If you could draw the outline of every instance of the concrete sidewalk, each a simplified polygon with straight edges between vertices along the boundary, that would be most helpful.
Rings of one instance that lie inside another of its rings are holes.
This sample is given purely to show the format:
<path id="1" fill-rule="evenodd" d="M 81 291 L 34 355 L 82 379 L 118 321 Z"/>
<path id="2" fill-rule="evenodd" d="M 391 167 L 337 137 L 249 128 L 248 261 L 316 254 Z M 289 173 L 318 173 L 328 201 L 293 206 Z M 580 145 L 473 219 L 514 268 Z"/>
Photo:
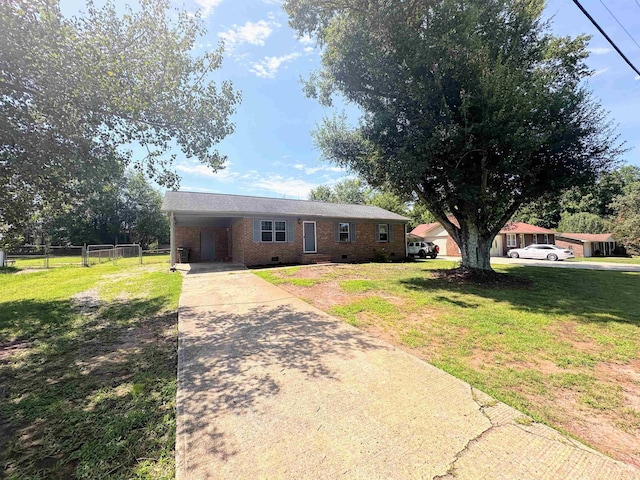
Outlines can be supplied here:
<path id="1" fill-rule="evenodd" d="M 339 321 L 247 271 L 211 272 L 186 272 L 179 309 L 179 346 L 176 459 L 178 479 L 251 478 L 331 478 L 370 479 L 380 478 L 539 479 L 640 479 L 640 471 L 601 454 L 542 425 L 527 423 L 521 413 L 496 401 L 459 380 L 410 355 Z"/>

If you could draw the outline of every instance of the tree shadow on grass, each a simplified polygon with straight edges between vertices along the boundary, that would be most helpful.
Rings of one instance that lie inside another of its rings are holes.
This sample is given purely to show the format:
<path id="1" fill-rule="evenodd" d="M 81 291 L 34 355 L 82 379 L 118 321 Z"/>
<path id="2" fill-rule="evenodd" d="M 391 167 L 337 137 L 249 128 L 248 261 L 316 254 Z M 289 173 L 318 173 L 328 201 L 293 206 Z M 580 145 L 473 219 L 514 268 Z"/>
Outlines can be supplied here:
<path id="1" fill-rule="evenodd" d="M 173 401 L 176 386 L 175 371 L 177 360 L 175 327 L 176 313 L 163 313 L 167 301 L 162 298 L 111 303 L 107 308 L 98 306 L 91 311 L 79 312 L 70 301 L 37 301 L 29 300 L 0 303 L 0 351 L 6 352 L 6 345 L 13 345 L 13 351 L 0 357 L 0 461 L 4 475 L 19 478 L 129 478 L 147 470 L 150 478 L 172 475 L 173 440 L 175 436 Z"/>
<path id="2" fill-rule="evenodd" d="M 240 433 L 231 437 L 215 428 L 220 419 L 246 414 L 259 415 L 264 413 L 268 400 L 281 392 L 282 382 L 295 373 L 298 377 L 339 381 L 330 363 L 335 358 L 347 359 L 352 357 L 354 351 L 385 348 L 382 344 L 370 341 L 366 335 L 353 330 L 330 318 L 312 311 L 301 312 L 287 305 L 281 306 L 260 305 L 238 313 L 233 313 L 184 308 L 180 309 L 181 350 L 179 364 L 178 423 L 178 437 L 185 440 L 182 451 L 178 450 L 178 463 L 184 461 L 191 472 L 214 457 L 224 460 L 238 453 Z"/>
<path id="3" fill-rule="evenodd" d="M 455 297 L 468 294 L 508 304 L 517 309 L 529 312 L 579 316 L 583 321 L 599 323 L 618 322 L 640 326 L 640 274 L 626 272 L 559 269 L 526 266 L 511 268 L 508 274 L 531 280 L 534 285 L 528 288 L 516 287 L 515 288 L 459 284 L 428 276 L 413 277 L 401 279 L 399 283 L 409 290 L 436 293 L 440 300 L 463 307 L 474 308 L 467 299 L 461 300 Z"/>

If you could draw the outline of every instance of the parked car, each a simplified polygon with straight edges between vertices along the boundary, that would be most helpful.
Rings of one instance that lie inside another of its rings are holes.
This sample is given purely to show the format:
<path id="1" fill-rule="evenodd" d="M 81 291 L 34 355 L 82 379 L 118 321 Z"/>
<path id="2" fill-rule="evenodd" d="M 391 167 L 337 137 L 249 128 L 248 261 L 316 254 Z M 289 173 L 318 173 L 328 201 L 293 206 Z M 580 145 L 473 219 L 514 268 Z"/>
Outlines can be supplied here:
<path id="1" fill-rule="evenodd" d="M 512 258 L 544 259 L 552 261 L 563 260 L 569 258 L 574 258 L 574 254 L 571 250 L 562 248 L 551 244 L 533 244 L 523 248 L 510 249 L 507 251 L 507 255 Z"/>
<path id="2" fill-rule="evenodd" d="M 409 256 L 417 256 L 421 258 L 429 257 L 435 259 L 439 252 L 439 247 L 432 242 L 407 242 L 407 251 Z"/>

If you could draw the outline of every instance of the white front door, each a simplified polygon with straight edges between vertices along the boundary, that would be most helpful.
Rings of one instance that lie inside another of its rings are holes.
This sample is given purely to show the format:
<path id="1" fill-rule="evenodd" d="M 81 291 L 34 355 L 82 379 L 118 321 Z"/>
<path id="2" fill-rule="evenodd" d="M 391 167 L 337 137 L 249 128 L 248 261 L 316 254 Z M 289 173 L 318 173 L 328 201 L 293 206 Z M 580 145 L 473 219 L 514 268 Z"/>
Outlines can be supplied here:
<path id="1" fill-rule="evenodd" d="M 305 221 L 303 224 L 303 253 L 317 253 L 316 236 L 316 222 L 309 222 Z"/>

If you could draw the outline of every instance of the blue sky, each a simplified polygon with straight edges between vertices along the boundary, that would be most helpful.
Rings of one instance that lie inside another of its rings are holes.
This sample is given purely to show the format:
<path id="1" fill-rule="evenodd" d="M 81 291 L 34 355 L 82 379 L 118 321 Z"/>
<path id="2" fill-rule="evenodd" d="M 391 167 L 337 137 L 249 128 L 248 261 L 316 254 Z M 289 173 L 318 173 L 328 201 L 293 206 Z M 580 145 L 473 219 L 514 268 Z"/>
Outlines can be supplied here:
<path id="1" fill-rule="evenodd" d="M 181 190 L 306 199 L 310 189 L 322 184 L 332 184 L 346 177 L 348 173 L 322 160 L 314 147 L 310 132 L 330 112 L 315 101 L 304 96 L 300 80 L 319 67 L 320 55 L 311 38 L 298 39 L 288 24 L 280 0 L 186 0 L 175 5 L 190 11 L 201 10 L 208 33 L 198 41 L 194 53 L 199 54 L 216 46 L 222 38 L 226 44 L 223 66 L 215 75 L 216 80 L 230 79 L 244 97 L 233 119 L 237 131 L 219 144 L 219 149 L 229 160 L 225 169 L 214 173 L 194 160 L 179 157 L 175 167 L 182 177 Z M 624 157 L 627 163 L 640 165 L 640 80 L 570 0 L 549 0 L 546 16 L 554 16 L 553 30 L 556 34 L 573 36 L 583 33 L 592 34 L 588 64 L 596 72 L 589 82 L 590 87 L 614 122 L 619 124 L 618 132 L 631 150 Z M 583 4 L 635 64 L 640 67 L 640 49 L 626 34 L 599 0 L 581 0 Z M 634 0 L 602 0 L 636 40 L 640 44 L 640 5 Z"/>

